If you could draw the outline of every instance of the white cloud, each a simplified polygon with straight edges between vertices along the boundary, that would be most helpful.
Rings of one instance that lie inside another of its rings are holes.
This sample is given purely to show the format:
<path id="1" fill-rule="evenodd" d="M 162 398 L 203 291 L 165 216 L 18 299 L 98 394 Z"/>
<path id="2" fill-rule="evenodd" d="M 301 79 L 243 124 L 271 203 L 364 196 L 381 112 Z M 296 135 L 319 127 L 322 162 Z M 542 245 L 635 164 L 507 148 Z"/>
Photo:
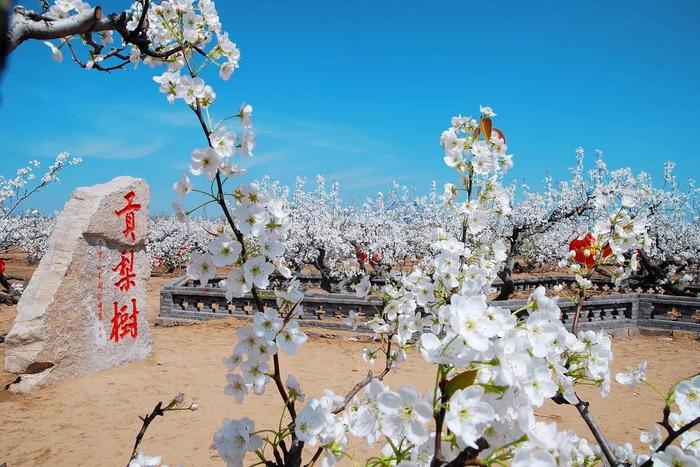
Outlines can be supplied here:
<path id="1" fill-rule="evenodd" d="M 56 154 L 62 151 L 67 151 L 72 155 L 84 158 L 94 158 L 110 160 L 126 160 L 143 158 L 151 155 L 162 149 L 165 145 L 164 140 L 158 138 L 145 142 L 128 142 L 123 138 L 112 137 L 106 138 L 81 136 L 77 137 L 42 142 L 32 151 L 42 156 Z"/>

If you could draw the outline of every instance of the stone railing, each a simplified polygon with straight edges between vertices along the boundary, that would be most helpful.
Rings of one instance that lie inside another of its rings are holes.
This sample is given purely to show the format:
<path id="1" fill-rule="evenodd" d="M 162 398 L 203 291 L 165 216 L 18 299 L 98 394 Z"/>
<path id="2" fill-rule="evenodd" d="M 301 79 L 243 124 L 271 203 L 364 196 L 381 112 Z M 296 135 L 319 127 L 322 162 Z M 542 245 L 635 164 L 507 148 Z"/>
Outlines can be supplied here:
<path id="1" fill-rule="evenodd" d="M 514 278 L 514 292 L 526 292 L 531 291 L 541 285 L 549 289 L 557 284 L 566 288 L 574 286 L 576 282 L 574 276 L 554 275 L 543 275 L 529 278 Z M 316 274 L 300 274 L 296 276 L 300 283 L 303 289 L 316 288 L 321 288 L 321 276 Z M 608 279 L 592 278 L 594 290 L 609 293 L 614 293 L 619 291 Z M 645 289 L 639 288 L 633 291 L 635 293 L 654 293 L 661 290 L 658 288 L 649 288 Z M 700 295 L 700 285 L 691 285 L 687 290 L 693 294 Z M 503 283 L 497 279 L 492 285 L 496 292 L 500 292 Z M 384 285 L 386 281 L 383 277 L 377 277 L 371 280 L 375 284 L 380 285 Z M 274 285 L 284 285 L 285 281 L 281 276 L 273 278 Z"/>
<path id="2" fill-rule="evenodd" d="M 639 330 L 678 331 L 691 332 L 700 337 L 700 298 L 675 297 L 659 294 L 627 294 L 595 296 L 584 303 L 580 320 L 580 330 L 606 329 L 614 335 L 628 335 Z M 170 282 L 162 289 L 160 299 L 160 313 L 156 323 L 163 325 L 170 325 L 201 320 L 219 319 L 229 316 L 245 318 L 256 312 L 252 295 L 227 301 L 223 289 L 217 288 L 217 278 L 206 288 L 192 286 L 189 279 L 182 277 Z M 307 293 L 303 301 L 301 324 L 336 329 L 350 329 L 342 322 L 352 310 L 367 318 L 373 317 L 381 304 L 377 299 L 363 300 L 349 294 L 315 294 Z M 563 299 L 558 302 L 562 312 L 562 319 L 567 327 L 571 326 L 576 306 L 571 300 Z M 510 300 L 491 303 L 513 310 L 526 305 L 526 300 Z M 261 297 L 267 306 L 276 306 L 274 292 L 261 290 Z"/>

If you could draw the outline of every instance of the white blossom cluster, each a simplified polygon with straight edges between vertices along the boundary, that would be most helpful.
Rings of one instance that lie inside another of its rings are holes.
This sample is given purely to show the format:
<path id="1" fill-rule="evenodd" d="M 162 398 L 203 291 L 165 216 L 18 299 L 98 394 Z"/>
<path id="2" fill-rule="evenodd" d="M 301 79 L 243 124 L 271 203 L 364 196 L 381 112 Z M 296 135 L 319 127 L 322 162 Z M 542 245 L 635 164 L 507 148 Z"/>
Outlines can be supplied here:
<path id="1" fill-rule="evenodd" d="M 190 222 L 184 223 L 171 216 L 154 216 L 149 218 L 147 235 L 146 250 L 153 268 L 163 267 L 170 272 L 186 267 L 190 264 L 193 253 L 205 253 L 212 238 L 212 233 L 223 232 L 221 222 L 200 218 L 194 219 Z"/>
<path id="2" fill-rule="evenodd" d="M 439 384 L 425 394 L 407 385 L 394 391 L 377 379 L 371 379 L 362 393 L 348 401 L 328 390 L 319 398 L 311 397 L 293 419 L 295 441 L 322 448 L 322 465 L 335 465 L 346 453 L 349 434 L 363 439 L 371 446 L 381 442 L 379 461 L 384 465 L 429 465 L 435 455 L 435 436 L 441 436 L 441 458 L 449 461 L 465 449 L 488 443 L 481 453 L 487 461 L 548 465 L 567 464 L 588 465 L 599 457 L 598 452 L 571 432 L 558 432 L 555 425 L 536 420 L 533 409 L 557 394 L 572 405 L 580 402 L 574 392 L 575 383 L 596 384 L 604 395 L 609 389 L 610 339 L 603 333 L 586 332 L 576 336 L 564 330 L 556 300 L 546 297 L 543 287 L 536 291 L 525 308 L 516 312 L 488 305 L 485 296 L 506 253 L 503 243 L 485 244 L 480 237 L 486 229 L 471 225 L 485 213 L 504 212 L 499 179 L 511 158 L 505 156 L 506 145 L 501 137 L 478 146 L 479 163 L 491 169 L 473 169 L 476 138 L 464 138 L 456 167 L 462 183 L 446 201 L 463 222 L 462 239 L 438 231 L 432 245 L 437 254 L 422 268 L 407 274 L 395 274 L 377 294 L 383 300 L 383 310 L 368 323 L 383 346 L 365 351 L 365 359 L 372 363 L 382 352 L 387 360 L 387 372 L 405 361 L 410 343 L 417 339 L 423 359 L 437 366 Z M 268 361 L 291 340 L 293 352 L 306 338 L 294 339 L 298 332 L 294 319 L 300 294 L 292 288 L 293 297 L 279 301 L 279 310 L 268 309 L 254 315 L 254 326 L 238 330 L 239 340 L 226 363 L 243 374 L 229 374 L 226 392 L 241 403 L 249 392 L 262 393 L 271 376 Z M 230 465 L 241 465 L 248 450 L 260 453 L 261 443 L 253 440 L 252 425 L 242 431 L 242 422 L 228 422 L 215 436 L 214 446 Z M 305 399 L 294 375 L 288 375 L 285 405 Z M 438 412 L 451 434 L 433 433 L 431 423 Z M 366 276 L 357 287 L 357 294 L 364 297 L 373 287 Z M 465 133 L 474 132 L 473 119 L 456 119 Z M 456 158 L 454 143 L 445 142 L 449 165 Z M 485 108 L 480 119 L 488 118 L 490 109 Z M 500 161 L 490 166 L 483 161 Z M 279 339 L 291 331 L 292 337 Z"/>
<path id="3" fill-rule="evenodd" d="M 630 199 L 623 197 L 619 205 L 606 201 L 606 197 L 597 197 L 596 201 L 605 213 L 602 217 L 595 222 L 592 232 L 586 232 L 571 242 L 569 254 L 559 262 L 559 267 L 566 268 L 574 273 L 579 287 L 583 289 L 588 289 L 592 288 L 592 283 L 588 278 L 597 267 L 607 266 L 616 286 L 638 269 L 637 251 L 647 249 L 648 241 L 646 226 L 646 218 L 643 214 L 632 218 L 628 210 L 631 203 Z"/>
<path id="4" fill-rule="evenodd" d="M 557 300 L 538 287 L 523 308 L 513 311 L 488 304 L 485 297 L 508 255 L 508 246 L 493 230 L 513 213 L 513 190 L 502 185 L 503 175 L 513 165 L 503 132 L 493 126 L 494 110 L 482 106 L 478 118 L 456 116 L 440 137 L 445 163 L 456 171 L 457 183 L 445 184 L 441 214 L 428 216 L 427 243 L 419 262 L 391 272 L 385 285 L 376 291 L 367 275 L 356 286 L 357 296 L 376 295 L 382 305 L 367 325 L 374 331 L 377 348 L 367 348 L 362 355 L 369 364 L 385 359 L 382 373 L 370 374 L 343 397 L 327 389 L 322 395 L 305 395 L 295 375 L 282 373 L 279 351 L 294 355 L 308 338 L 299 328 L 303 295 L 294 279 L 285 290 L 276 290 L 274 308 L 259 297 L 274 269 L 286 277 L 292 276 L 284 260 L 287 239 L 295 218 L 302 225 L 310 220 L 288 215 L 277 185 L 265 190 L 256 182 L 225 189 L 223 183 L 241 174 L 234 157 L 252 154 L 255 144 L 250 119 L 252 107 L 244 103 L 236 114 L 216 121 L 210 116 L 217 93 L 200 77 L 207 65 L 218 66 L 220 78 L 229 79 L 241 55 L 222 28 L 212 0 L 164 0 L 148 9 L 147 34 L 154 51 L 142 58 L 143 49 L 132 49 L 131 61 L 165 65 L 165 71 L 154 79 L 170 103 L 181 101 L 196 115 L 208 144 L 191 152 L 190 170 L 173 186 L 180 199 L 197 192 L 207 200 L 197 208 L 187 211 L 182 204 L 174 204 L 179 219 L 187 222 L 192 211 L 213 204 L 222 210 L 226 224 L 211 230 L 205 251 L 192 253 L 187 276 L 207 288 L 220 266 L 231 270 L 220 284 L 229 299 L 251 293 L 258 309 L 250 326 L 240 328 L 231 353 L 224 361 L 228 367 L 224 392 L 239 403 L 274 386 L 283 404 L 279 427 L 257 428 L 252 418 L 226 419 L 213 438 L 212 447 L 230 467 L 250 464 L 250 459 L 265 465 L 335 465 L 347 455 L 351 435 L 379 449 L 368 465 L 406 467 L 474 463 L 485 465 L 590 466 L 602 461 L 649 466 L 698 466 L 698 431 L 685 429 L 700 416 L 700 376 L 695 375 L 674 385 L 667 396 L 663 427 L 672 435 L 677 429 L 678 443 L 664 445 L 657 426 L 641 436 L 653 451 L 648 457 L 633 453 L 629 445 L 613 446 L 613 459 L 605 441 L 595 447 L 573 432 L 559 430 L 555 424 L 538 420 L 535 411 L 546 399 L 588 410 L 574 390 L 579 383 L 595 386 L 605 396 L 610 389 L 609 365 L 612 359 L 610 338 L 603 332 L 569 332 L 561 322 Z M 610 183 L 601 159 L 591 177 L 595 186 L 590 199 L 595 220 L 573 248 L 567 266 L 582 273 L 600 265 L 614 267 L 613 276 L 622 278 L 635 269 L 636 251 L 649 245 L 645 228 L 652 213 L 639 211 L 633 196 Z M 407 360 L 413 347 L 436 369 L 435 385 L 425 391 L 409 386 L 390 388 L 382 378 Z M 383 221 L 407 223 L 418 209 L 403 195 L 386 199 L 381 194 L 365 212 L 379 213 Z M 322 179 L 315 197 L 300 205 L 333 207 L 322 215 L 334 219 L 345 216 L 336 195 L 328 196 Z M 69 16 L 88 7 L 83 1 L 58 0 L 52 14 Z M 374 233 L 367 233 L 350 251 L 359 256 L 377 254 Z M 385 229 L 393 236 L 406 231 L 367 219 L 356 223 L 363 232 Z M 135 2 L 130 13 L 129 29 L 143 25 L 144 2 Z M 643 366 L 616 378 L 629 385 L 645 382 Z M 161 458 L 137 454 L 129 465 L 157 465 Z M 324 233 L 309 243 L 318 255 L 333 233 Z M 239 120 L 243 129 L 238 135 L 222 125 L 232 117 Z M 301 461 L 305 444 L 316 449 L 309 463 Z M 196 189 L 189 176 L 202 177 L 208 191 Z M 106 58 L 91 53 L 89 69 Z M 610 173 L 610 181 L 623 180 L 629 173 Z M 59 47 L 49 44 L 56 59 L 68 38 Z M 333 229 L 346 231 L 344 224 L 331 224 Z M 582 288 L 589 277 L 579 274 Z M 445 221 L 442 212 L 457 222 Z"/>
<path id="5" fill-rule="evenodd" d="M 27 165 L 18 169 L 15 176 L 7 179 L 0 174 L 0 254 L 15 249 L 21 249 L 27 253 L 29 262 L 37 262 L 44 254 L 48 237 L 53 229 L 54 219 L 45 216 L 35 209 L 21 209 L 20 205 L 33 195 L 50 184 L 59 181 L 59 173 L 68 167 L 78 165 L 82 160 L 78 157 L 70 157 L 68 153 L 62 151 L 40 176 L 37 172 L 41 165 L 39 161 L 35 159 L 30 161 Z"/>
<path id="6" fill-rule="evenodd" d="M 682 428 L 700 417 L 700 374 L 680 381 L 671 388 L 665 398 L 669 413 L 664 413 L 664 421 L 660 424 L 656 424 L 648 431 L 640 432 L 640 441 L 648 446 L 649 454 L 635 452 L 630 442 L 614 446 L 617 458 L 630 465 L 637 466 L 650 461 L 656 466 L 690 466 L 697 467 L 700 463 L 700 430 L 689 429 L 680 433 L 678 445 L 670 445 L 661 451 L 660 448 L 665 438 L 662 434 L 662 429 L 666 430 L 670 429 L 681 432 Z M 618 373 L 615 377 L 616 381 L 632 389 L 641 384 L 649 385 L 655 392 L 660 393 L 646 378 L 647 362 L 642 362 L 639 366 L 629 368 L 624 372 Z M 661 426 L 664 422 L 668 426 Z"/>

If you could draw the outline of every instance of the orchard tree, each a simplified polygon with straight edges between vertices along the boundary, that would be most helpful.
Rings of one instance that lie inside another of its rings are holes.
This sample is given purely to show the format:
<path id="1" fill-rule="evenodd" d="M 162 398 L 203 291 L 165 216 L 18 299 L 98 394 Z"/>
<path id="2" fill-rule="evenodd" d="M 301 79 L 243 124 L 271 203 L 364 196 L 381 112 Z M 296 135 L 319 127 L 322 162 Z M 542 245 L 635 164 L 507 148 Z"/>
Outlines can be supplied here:
<path id="1" fill-rule="evenodd" d="M 363 353 L 370 364 L 381 358 L 381 366 L 343 393 L 304 394 L 302 381 L 283 371 L 279 353 L 295 354 L 308 339 L 299 326 L 303 296 L 294 280 L 286 290 L 275 290 L 276 306 L 264 306 L 260 291 L 267 288 L 273 270 L 290 276 L 283 258 L 290 222 L 282 200 L 261 191 L 259 184 L 240 184 L 224 190 L 224 183 L 241 175 L 232 161 L 252 153 L 251 106 L 243 105 L 235 115 L 244 130 L 238 135 L 224 127 L 225 117 L 210 119 L 215 92 L 200 78 L 211 62 L 223 67 L 239 54 L 227 41 L 212 1 L 166 0 L 150 9 L 147 1 L 135 4 L 130 12 L 133 29 L 148 42 L 146 52 L 136 45 L 138 56 L 161 62 L 167 69 L 156 79 L 170 102 L 185 102 L 202 129 L 206 145 L 192 150 L 190 172 L 196 183 L 185 177 L 175 186 L 180 195 L 203 196 L 203 205 L 217 205 L 226 219 L 226 228 L 209 243 L 208 252 L 194 255 L 187 273 L 195 284 L 208 287 L 218 265 L 232 267 L 225 281 L 218 283 L 229 297 L 251 295 L 256 307 L 251 325 L 237 329 L 237 339 L 225 361 L 229 369 L 224 390 L 237 404 L 271 389 L 279 395 L 280 425 L 260 428 L 252 418 L 225 419 L 213 438 L 212 447 L 229 466 L 253 465 L 277 466 L 334 465 L 349 455 L 349 436 L 364 440 L 376 453 L 365 464 L 373 466 L 431 466 L 496 465 L 533 466 L 581 465 L 698 466 L 700 410 L 700 374 L 673 383 L 662 393 L 663 420 L 643 435 L 647 452 L 635 453 L 629 444 L 617 446 L 608 440 L 593 419 L 589 403 L 580 399 L 575 390 L 579 385 L 595 386 L 605 396 L 610 389 L 611 339 L 603 332 L 569 332 L 562 324 L 556 299 L 548 298 L 543 287 L 536 290 L 523 308 L 513 311 L 487 304 L 486 296 L 506 256 L 505 243 L 492 240 L 487 219 L 504 215 L 509 203 L 502 184 L 503 173 L 512 166 L 503 133 L 493 126 L 494 110 L 483 106 L 477 118 L 457 116 L 440 138 L 446 163 L 455 170 L 456 183 L 448 191 L 448 206 L 461 227 L 457 236 L 441 230 L 434 232 L 433 251 L 419 268 L 395 275 L 378 291 L 366 277 L 358 285 L 357 295 L 375 294 L 382 304 L 367 325 L 375 332 L 375 343 Z M 643 229 L 623 203 L 617 206 L 610 197 L 611 214 L 596 219 L 592 243 L 584 248 L 582 266 L 576 249 L 567 258 L 571 267 L 584 269 L 603 264 L 628 271 Z M 392 389 L 382 380 L 408 358 L 411 348 L 418 348 L 423 359 L 434 366 L 435 384 L 423 391 L 410 385 Z M 536 410 L 548 399 L 580 414 L 591 431 L 596 444 L 537 418 Z M 137 452 L 150 421 L 182 403 L 175 398 L 166 408 L 160 404 L 145 418 L 131 455 L 129 466 L 158 465 L 160 461 Z M 645 364 L 616 376 L 617 381 L 630 386 L 646 382 Z M 93 67 L 107 68 L 91 51 L 95 48 L 86 40 Z M 177 205 L 182 218 L 192 213 Z M 248 249 L 252 237 L 259 246 L 256 250 Z M 202 178 L 203 190 L 193 187 Z"/>
<path id="2" fill-rule="evenodd" d="M 79 164 L 82 160 L 77 157 L 70 158 L 69 154 L 64 152 L 59 154 L 54 161 L 43 174 L 37 177 L 41 163 L 35 159 L 31 160 L 27 165 L 18 169 L 15 176 L 7 179 L 0 175 L 0 287 L 0 303 L 11 304 L 17 303 L 21 292 L 28 281 L 27 278 L 6 273 L 6 254 L 13 250 L 23 250 L 27 255 L 30 262 L 38 261 L 45 251 L 47 239 L 51 232 L 54 224 L 53 220 L 45 217 L 39 211 L 32 209 L 23 210 L 22 206 L 34 195 L 44 189 L 49 185 L 59 180 L 59 175 L 65 168 Z M 10 281 L 19 281 L 19 284 L 11 284 Z"/>

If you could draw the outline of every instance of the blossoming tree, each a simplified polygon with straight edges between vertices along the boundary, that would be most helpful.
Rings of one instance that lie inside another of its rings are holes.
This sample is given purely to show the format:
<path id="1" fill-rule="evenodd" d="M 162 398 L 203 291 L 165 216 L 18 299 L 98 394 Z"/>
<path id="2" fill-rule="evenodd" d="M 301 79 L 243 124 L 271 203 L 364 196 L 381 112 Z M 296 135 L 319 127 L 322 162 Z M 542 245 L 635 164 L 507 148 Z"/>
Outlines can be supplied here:
<path id="1" fill-rule="evenodd" d="M 700 374 L 683 380 L 661 393 L 664 405 L 662 422 L 644 435 L 650 451 L 637 454 L 628 445 L 616 446 L 607 440 L 576 391 L 578 384 L 594 385 L 605 395 L 610 390 L 610 340 L 604 332 L 571 332 L 563 327 L 557 302 L 538 287 L 523 308 L 513 311 L 487 304 L 486 297 L 506 255 L 505 243 L 492 240 L 487 219 L 503 216 L 510 204 L 501 178 L 512 165 L 504 133 L 493 126 L 494 110 L 483 106 L 477 118 L 457 116 L 441 136 L 445 162 L 455 170 L 455 183 L 447 189 L 446 204 L 460 227 L 457 233 L 435 229 L 431 247 L 420 267 L 391 274 L 386 285 L 377 290 L 366 277 L 357 286 L 358 296 L 375 295 L 382 304 L 368 324 L 375 333 L 376 344 L 364 352 L 369 364 L 382 360 L 377 374 L 371 371 L 344 394 L 305 395 L 300 380 L 282 369 L 279 353 L 295 354 L 308 339 L 299 326 L 303 296 L 294 280 L 286 290 L 275 290 L 276 307 L 266 307 L 261 297 L 273 271 L 290 276 L 283 258 L 290 221 L 279 198 L 262 192 L 257 184 L 239 184 L 230 189 L 223 186 L 240 174 L 234 158 L 251 155 L 255 144 L 250 119 L 253 107 L 243 104 L 233 115 L 243 127 L 238 135 L 229 129 L 227 118 L 211 118 L 216 92 L 201 78 L 210 65 L 218 66 L 220 77 L 227 79 L 238 65 L 239 51 L 222 30 L 212 0 L 164 0 L 158 4 L 143 0 L 121 15 L 107 16 L 77 0 L 61 0 L 41 14 L 24 12 L 10 36 L 17 44 L 26 38 L 59 39 L 51 48 L 55 57 L 66 47 L 74 54 L 73 40 L 86 46 L 87 62 L 75 54 L 73 59 L 86 68 L 108 70 L 107 60 L 128 61 L 122 53 L 131 45 L 130 61 L 146 60 L 166 67 L 155 79 L 170 103 L 181 102 L 190 109 L 202 130 L 204 145 L 191 151 L 190 174 L 202 181 L 205 189 L 197 189 L 186 174 L 174 187 L 181 196 L 195 194 L 220 209 L 226 221 L 225 229 L 216 232 L 204 253 L 194 254 L 187 273 L 195 284 L 208 287 L 219 265 L 232 270 L 220 285 L 229 297 L 251 294 L 257 308 L 251 325 L 239 329 L 231 353 L 224 359 L 229 369 L 224 390 L 237 404 L 271 389 L 279 395 L 280 426 L 258 427 L 251 418 L 225 419 L 213 438 L 212 447 L 228 465 L 289 466 L 334 465 L 349 454 L 348 442 L 351 435 L 376 448 L 366 465 L 434 466 L 491 465 L 593 465 L 603 460 L 611 465 L 699 465 L 700 434 L 693 428 L 700 424 Z M 636 258 L 631 252 L 645 235 L 624 201 L 609 200 L 591 235 L 567 257 L 567 265 L 582 272 L 606 261 L 626 275 Z M 384 383 L 385 376 L 415 354 L 414 349 L 435 369 L 435 384 L 430 388 L 391 387 Z M 535 411 L 547 398 L 573 409 L 584 419 L 596 442 L 538 419 Z M 108 51 L 92 39 L 92 32 L 117 31 L 124 42 Z M 617 377 L 621 383 L 631 385 L 646 381 L 643 365 Z M 156 465 L 161 459 L 137 454 L 138 439 L 129 465 Z M 175 205 L 182 219 L 192 212 Z"/>
<path id="2" fill-rule="evenodd" d="M 21 249 L 27 253 L 29 261 L 38 261 L 45 250 L 48 237 L 52 231 L 53 220 L 47 218 L 35 209 L 22 210 L 22 205 L 34 195 L 59 179 L 59 174 L 67 167 L 79 164 L 82 160 L 77 157 L 70 158 L 69 154 L 64 152 L 58 155 L 55 160 L 38 179 L 36 171 L 40 166 L 40 162 L 34 158 L 27 165 L 18 169 L 15 176 L 7 179 L 0 175 L 0 287 L 0 303 L 13 304 L 18 302 L 20 291 L 28 279 L 20 276 L 5 274 L 5 260 L 2 256 L 12 250 Z M 21 284 L 10 284 L 10 281 L 21 281 Z"/>

